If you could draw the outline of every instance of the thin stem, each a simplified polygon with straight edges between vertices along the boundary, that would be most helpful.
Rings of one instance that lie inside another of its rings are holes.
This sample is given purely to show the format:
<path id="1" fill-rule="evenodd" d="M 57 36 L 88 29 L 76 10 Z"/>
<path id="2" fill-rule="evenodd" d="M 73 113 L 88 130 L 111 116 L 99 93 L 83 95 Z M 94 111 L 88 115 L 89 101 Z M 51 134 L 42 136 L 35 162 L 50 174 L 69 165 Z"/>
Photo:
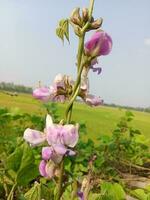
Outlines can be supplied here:
<path id="1" fill-rule="evenodd" d="M 62 190 L 63 190 L 62 186 L 63 180 L 64 166 L 64 161 L 63 159 L 60 165 L 60 175 L 58 185 L 58 191 L 57 198 L 55 199 L 59 200 L 61 198 L 62 194 Z"/>
<path id="2" fill-rule="evenodd" d="M 80 88 L 80 84 L 82 71 L 84 66 L 84 63 L 82 62 L 82 58 L 84 50 L 84 43 L 85 35 L 88 25 L 89 27 L 89 22 L 91 21 L 93 9 L 94 4 L 94 0 L 90 0 L 89 15 L 89 21 L 85 26 L 82 30 L 82 34 L 79 38 L 78 52 L 77 55 L 77 64 L 78 74 L 76 82 L 74 86 L 74 88 L 71 97 L 70 101 L 66 109 L 66 120 L 67 124 L 69 124 L 71 120 L 73 105 L 75 100 L 78 95 Z M 60 168 L 60 175 L 58 185 L 58 194 L 56 200 L 60 200 L 61 197 L 63 192 L 63 188 L 62 184 L 63 182 L 64 166 L 64 160 L 62 160 Z"/>
<path id="3" fill-rule="evenodd" d="M 8 198 L 7 196 L 7 200 L 13 200 L 14 189 L 16 188 L 17 184 L 15 183 L 12 188 L 10 192 Z"/>
<path id="4" fill-rule="evenodd" d="M 81 64 L 82 56 L 82 54 L 84 46 L 84 44 L 85 32 L 82 36 L 82 37 L 79 38 L 78 52 L 77 57 L 77 64 L 78 72 Z"/>
<path id="5" fill-rule="evenodd" d="M 93 9 L 95 0 L 90 0 L 89 13 L 89 21 L 91 21 Z"/>

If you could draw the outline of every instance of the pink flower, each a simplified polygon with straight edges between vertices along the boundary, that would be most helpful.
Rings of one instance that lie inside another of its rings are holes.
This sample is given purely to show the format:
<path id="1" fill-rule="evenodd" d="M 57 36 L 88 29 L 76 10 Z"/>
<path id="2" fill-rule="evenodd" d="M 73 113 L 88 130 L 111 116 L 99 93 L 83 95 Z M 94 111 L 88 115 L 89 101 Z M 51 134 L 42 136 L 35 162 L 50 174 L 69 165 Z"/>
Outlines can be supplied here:
<path id="1" fill-rule="evenodd" d="M 69 156 L 75 155 L 75 152 L 68 148 L 73 148 L 77 144 L 79 136 L 78 133 L 78 125 L 75 126 L 71 124 L 66 125 L 56 124 L 53 123 L 52 118 L 50 115 L 47 115 L 46 120 L 46 126 L 44 132 L 45 133 L 43 133 L 39 131 L 27 128 L 24 133 L 24 134 L 23 138 L 33 146 L 35 146 L 45 143 L 43 142 L 47 142 L 50 146 L 44 147 L 42 149 L 42 156 L 43 160 L 51 160 L 55 163 L 60 163 L 64 155 L 71 155 Z"/>
<path id="2" fill-rule="evenodd" d="M 46 87 L 42 87 L 40 88 L 36 88 L 33 92 L 33 97 L 38 98 L 36 99 L 44 100 L 44 101 L 49 99 L 50 95 L 50 89 Z"/>
<path id="3" fill-rule="evenodd" d="M 96 96 L 89 94 L 85 97 L 85 101 L 88 105 L 93 106 L 98 106 L 103 104 L 103 100 L 99 99 L 101 98 Z"/>
<path id="4" fill-rule="evenodd" d="M 38 99 L 46 101 L 48 100 L 56 102 L 62 102 L 62 103 L 69 98 L 69 91 L 71 92 L 74 82 L 70 76 L 63 75 L 61 74 L 57 74 L 55 78 L 53 83 L 49 88 L 45 87 L 37 88 L 33 91 L 33 96 Z"/>
<path id="5" fill-rule="evenodd" d="M 42 160 L 39 165 L 39 171 L 41 175 L 42 176 L 47 177 L 47 174 L 45 169 L 46 167 L 46 161 Z"/>
<path id="6" fill-rule="evenodd" d="M 42 144 L 46 139 L 46 135 L 43 133 L 39 131 L 28 128 L 27 128 L 24 133 L 23 139 L 24 138 L 28 143 L 29 141 L 30 145 L 35 146 Z"/>
<path id="7" fill-rule="evenodd" d="M 55 164 L 52 162 L 51 161 L 47 162 L 44 160 L 42 160 L 39 165 L 39 171 L 41 175 L 42 176 L 43 176 L 49 179 L 53 178 L 55 174 L 57 168 Z"/>
<path id="8" fill-rule="evenodd" d="M 51 144 L 54 148 L 58 146 L 56 145 L 61 145 L 65 148 L 67 147 L 71 147 L 73 148 L 77 143 L 79 137 L 78 132 L 78 125 L 75 126 L 70 124 L 71 125 L 57 125 L 53 124 L 52 126 L 48 128 L 47 133 L 47 140 L 50 146 Z"/>
<path id="9" fill-rule="evenodd" d="M 90 56 L 95 57 L 103 55 L 108 55 L 110 52 L 112 48 L 112 41 L 111 37 L 105 32 L 103 31 L 98 31 L 94 33 L 89 41 L 86 42 L 85 47 L 85 53 Z"/>
<path id="10" fill-rule="evenodd" d="M 48 146 L 49 147 L 43 147 L 42 150 L 42 158 L 45 160 L 47 160 L 51 159 L 54 153 L 53 150 L 53 148 Z"/>

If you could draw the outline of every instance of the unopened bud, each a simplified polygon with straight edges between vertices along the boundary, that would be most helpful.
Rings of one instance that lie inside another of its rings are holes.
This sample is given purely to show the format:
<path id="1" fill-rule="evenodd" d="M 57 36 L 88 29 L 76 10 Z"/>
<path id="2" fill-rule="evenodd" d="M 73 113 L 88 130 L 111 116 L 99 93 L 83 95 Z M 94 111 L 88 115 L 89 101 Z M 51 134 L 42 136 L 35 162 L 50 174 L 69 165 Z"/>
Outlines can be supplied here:
<path id="1" fill-rule="evenodd" d="M 87 22 L 88 20 L 89 15 L 88 17 L 89 14 L 88 13 L 88 8 L 83 8 L 82 11 L 82 17 L 84 22 Z"/>
<path id="2" fill-rule="evenodd" d="M 71 22 L 75 24 L 80 26 L 81 24 L 80 10 L 80 8 L 75 8 L 72 12 L 70 18 Z"/>
<path id="3" fill-rule="evenodd" d="M 91 28 L 96 29 L 100 28 L 103 22 L 103 19 L 101 18 L 99 19 L 98 19 L 91 23 Z"/>
<path id="4" fill-rule="evenodd" d="M 79 26 L 75 26 L 74 29 L 75 33 L 77 36 L 81 36 L 81 30 Z"/>

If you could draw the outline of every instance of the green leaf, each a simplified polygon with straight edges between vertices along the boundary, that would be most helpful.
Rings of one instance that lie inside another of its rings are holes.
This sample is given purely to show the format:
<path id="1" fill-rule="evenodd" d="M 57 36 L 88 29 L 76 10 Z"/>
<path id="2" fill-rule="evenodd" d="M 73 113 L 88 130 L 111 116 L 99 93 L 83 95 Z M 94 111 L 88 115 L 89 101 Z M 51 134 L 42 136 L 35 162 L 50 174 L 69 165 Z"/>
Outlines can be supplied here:
<path id="1" fill-rule="evenodd" d="M 59 25 L 56 29 L 56 34 L 64 43 L 64 36 L 68 41 L 69 43 L 69 20 L 67 19 L 62 19 L 61 21 L 60 19 Z"/>
<path id="2" fill-rule="evenodd" d="M 116 196 L 116 200 L 121 200 L 125 199 L 125 193 L 121 185 L 117 183 L 116 182 L 113 186 L 114 195 Z"/>
<path id="3" fill-rule="evenodd" d="M 29 146 L 28 144 L 24 143 L 21 146 L 17 147 L 15 151 L 9 156 L 6 162 L 6 167 L 8 171 L 12 170 L 16 172 L 16 176 L 15 181 L 18 185 L 26 185 L 32 180 L 38 176 L 38 174 L 39 174 L 37 165 L 35 165 L 35 161 L 34 156 L 32 150 Z"/>
<path id="4" fill-rule="evenodd" d="M 47 200 L 54 199 L 53 195 L 51 190 L 42 184 L 37 182 L 36 182 L 32 188 L 27 192 L 26 192 L 24 196 L 26 200 L 40 200 L 42 199 Z"/>
<path id="5" fill-rule="evenodd" d="M 132 190 L 131 195 L 132 195 L 137 198 L 139 199 L 137 200 L 147 200 L 147 196 L 143 189 L 137 189 L 133 191 Z"/>
<path id="6" fill-rule="evenodd" d="M 23 154 L 22 149 L 21 147 L 17 147 L 13 153 L 11 154 L 10 155 L 6 161 L 5 167 L 7 168 L 5 169 L 11 169 L 15 171 L 19 171 L 18 170 L 20 166 L 22 155 Z"/>
<path id="7" fill-rule="evenodd" d="M 35 183 L 35 185 L 27 192 L 26 192 L 24 196 L 26 200 L 41 200 L 41 185 L 39 183 Z"/>
<path id="8" fill-rule="evenodd" d="M 113 184 L 112 183 L 104 182 L 101 186 L 101 196 L 102 194 L 101 200 L 125 200 L 125 193 L 122 187 L 122 186 L 117 183 Z"/>

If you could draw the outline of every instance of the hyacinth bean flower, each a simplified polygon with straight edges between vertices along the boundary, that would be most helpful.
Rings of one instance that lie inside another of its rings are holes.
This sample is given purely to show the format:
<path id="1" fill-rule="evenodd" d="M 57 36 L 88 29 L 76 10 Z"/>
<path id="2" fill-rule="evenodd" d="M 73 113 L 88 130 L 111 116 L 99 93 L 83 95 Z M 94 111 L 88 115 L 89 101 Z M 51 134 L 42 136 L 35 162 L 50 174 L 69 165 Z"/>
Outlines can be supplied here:
<path id="1" fill-rule="evenodd" d="M 75 152 L 68 148 L 73 148 L 77 144 L 79 136 L 78 133 L 79 126 L 78 125 L 67 124 L 69 125 L 55 124 L 53 123 L 52 118 L 50 115 L 47 115 L 46 120 L 46 126 L 44 132 L 45 133 L 43 133 L 39 131 L 28 128 L 25 131 L 23 136 L 26 141 L 30 143 L 31 146 L 37 146 L 45 142 L 50 145 L 46 147 L 43 147 L 42 152 L 42 156 L 44 160 L 52 159 L 53 161 L 57 163 L 60 162 L 63 155 L 75 155 Z"/>
<path id="2" fill-rule="evenodd" d="M 98 106 L 103 104 L 103 100 L 101 99 L 99 99 L 101 98 L 96 96 L 89 94 L 85 97 L 84 101 L 87 102 L 85 103 L 91 106 Z"/>
<path id="3" fill-rule="evenodd" d="M 71 154 L 72 156 L 73 152 L 72 151 L 68 149 L 68 147 L 73 148 L 77 143 L 79 135 L 78 134 L 78 124 L 76 125 L 69 124 L 67 125 L 58 124 L 54 124 L 50 115 L 47 115 L 46 120 L 46 127 L 43 133 L 39 131 L 28 128 L 25 130 L 24 134 L 24 138 L 28 143 L 29 141 L 30 145 L 35 146 L 39 145 L 45 142 L 46 142 L 53 148 L 55 152 L 63 155 L 66 153 Z M 44 152 L 47 150 L 49 151 L 48 154 L 52 155 L 52 149 L 45 149 L 43 150 Z"/>
<path id="4" fill-rule="evenodd" d="M 50 95 L 50 89 L 46 87 L 39 87 L 41 88 L 36 88 L 33 92 L 33 97 L 34 97 L 40 100 L 44 100 L 45 101 L 49 99 Z"/>
<path id="5" fill-rule="evenodd" d="M 64 75 L 60 74 L 57 74 L 52 85 L 48 88 L 46 87 L 36 88 L 33 92 L 33 96 L 38 99 L 46 101 L 47 100 L 57 102 L 61 102 L 63 103 L 67 98 L 68 100 L 68 89 L 69 91 L 71 87 L 72 88 L 74 83 L 71 77 L 69 76 Z"/>
<path id="6" fill-rule="evenodd" d="M 94 33 L 90 39 L 90 40 L 85 43 L 85 51 L 86 55 L 91 55 L 89 56 L 95 57 L 103 55 L 104 57 L 104 55 L 108 55 L 110 52 L 112 48 L 112 40 L 111 38 L 106 32 L 102 31 L 98 31 Z"/>
<path id="7" fill-rule="evenodd" d="M 53 178 L 56 174 L 58 169 L 57 170 L 57 166 L 51 161 L 47 162 L 44 160 L 42 160 L 39 165 L 39 171 L 41 175 L 42 176 L 43 176 L 49 179 Z"/>
<path id="8" fill-rule="evenodd" d="M 45 126 L 44 132 L 42 132 L 28 128 L 25 130 L 23 138 L 32 146 L 37 146 L 42 144 L 46 144 L 47 145 L 42 148 L 42 160 L 39 165 L 39 171 L 41 175 L 49 179 L 59 174 L 58 164 L 62 161 L 63 156 L 67 155 L 71 156 L 75 155 L 75 152 L 69 148 L 74 148 L 78 141 L 79 136 L 78 133 L 79 126 L 70 124 L 66 125 L 58 124 L 54 124 L 51 116 L 47 114 L 46 121 L 46 128 Z"/>

